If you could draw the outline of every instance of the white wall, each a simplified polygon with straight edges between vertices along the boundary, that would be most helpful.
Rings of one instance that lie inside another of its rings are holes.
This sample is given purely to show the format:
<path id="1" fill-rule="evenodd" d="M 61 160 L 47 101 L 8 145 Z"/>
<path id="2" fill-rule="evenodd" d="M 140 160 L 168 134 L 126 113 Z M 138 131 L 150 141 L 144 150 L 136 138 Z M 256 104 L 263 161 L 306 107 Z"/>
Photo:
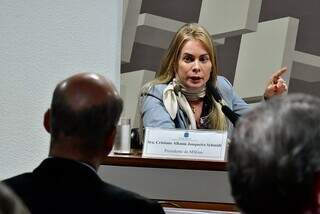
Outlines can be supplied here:
<path id="1" fill-rule="evenodd" d="M 0 87 L 0 180 L 32 169 L 38 165 L 41 160 L 47 156 L 49 143 L 49 136 L 42 127 L 42 115 L 49 106 L 53 89 L 59 81 L 76 72 L 89 71 L 101 73 L 114 80 L 118 88 L 120 79 L 120 58 L 122 15 L 122 1 L 116 0 L 97 0 L 93 1 L 83 0 L 34 0 L 30 1 L 20 0 L 0 0 Z"/>

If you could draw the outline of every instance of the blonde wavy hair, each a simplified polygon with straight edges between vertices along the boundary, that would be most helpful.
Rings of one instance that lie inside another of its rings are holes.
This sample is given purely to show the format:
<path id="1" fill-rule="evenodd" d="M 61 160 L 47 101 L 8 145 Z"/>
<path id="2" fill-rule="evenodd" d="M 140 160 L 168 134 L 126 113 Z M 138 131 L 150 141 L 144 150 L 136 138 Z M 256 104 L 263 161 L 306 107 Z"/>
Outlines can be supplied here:
<path id="1" fill-rule="evenodd" d="M 210 75 L 208 82 L 215 86 L 217 78 L 217 65 L 216 61 L 215 48 L 212 40 L 207 30 L 200 25 L 196 23 L 189 23 L 184 25 L 178 30 L 170 44 L 170 45 L 162 61 L 161 67 L 159 72 L 157 72 L 155 79 L 148 83 L 143 87 L 142 92 L 149 91 L 151 87 L 157 84 L 167 84 L 172 81 L 178 68 L 178 64 L 181 50 L 186 43 L 191 40 L 196 40 L 201 42 L 206 50 L 208 54 L 212 64 Z M 211 126 L 213 129 L 222 130 L 227 130 L 227 124 L 226 119 L 218 103 L 217 103 L 212 96 L 213 107 L 209 115 Z"/>

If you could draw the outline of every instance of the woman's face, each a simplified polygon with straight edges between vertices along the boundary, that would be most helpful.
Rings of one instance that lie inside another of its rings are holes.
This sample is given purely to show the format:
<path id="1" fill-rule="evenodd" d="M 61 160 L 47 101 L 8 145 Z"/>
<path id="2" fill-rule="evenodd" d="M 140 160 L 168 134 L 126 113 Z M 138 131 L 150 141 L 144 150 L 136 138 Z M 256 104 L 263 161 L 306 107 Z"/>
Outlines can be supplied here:
<path id="1" fill-rule="evenodd" d="M 183 85 L 188 89 L 192 90 L 196 90 L 202 88 L 206 83 L 209 79 L 212 65 L 209 55 L 201 41 L 197 40 L 191 40 L 186 42 L 181 50 L 178 63 L 178 70 L 175 75 L 177 79 L 179 78 Z"/>

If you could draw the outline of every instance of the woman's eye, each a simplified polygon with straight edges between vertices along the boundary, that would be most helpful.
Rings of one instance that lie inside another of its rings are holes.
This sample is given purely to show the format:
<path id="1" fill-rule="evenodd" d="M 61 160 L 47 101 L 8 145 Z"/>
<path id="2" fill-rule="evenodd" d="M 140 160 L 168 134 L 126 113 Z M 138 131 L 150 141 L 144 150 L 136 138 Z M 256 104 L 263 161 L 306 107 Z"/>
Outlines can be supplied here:
<path id="1" fill-rule="evenodd" d="M 189 56 L 186 56 L 182 59 L 186 62 L 192 62 L 193 60 L 193 58 Z"/>
<path id="2" fill-rule="evenodd" d="M 201 57 L 199 60 L 204 63 L 208 61 L 209 59 L 209 58 L 205 56 L 206 57 Z"/>

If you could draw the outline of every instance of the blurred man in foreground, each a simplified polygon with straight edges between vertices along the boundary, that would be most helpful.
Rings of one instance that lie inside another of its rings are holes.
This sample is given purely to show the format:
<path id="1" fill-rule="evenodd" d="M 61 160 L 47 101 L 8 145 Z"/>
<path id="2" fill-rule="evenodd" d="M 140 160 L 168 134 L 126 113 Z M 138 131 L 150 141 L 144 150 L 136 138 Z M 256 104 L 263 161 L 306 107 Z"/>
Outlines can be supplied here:
<path id="1" fill-rule="evenodd" d="M 21 200 L 4 184 L 2 183 L 0 183 L 0 214 L 30 214 L 30 213 L 25 206 Z"/>
<path id="2" fill-rule="evenodd" d="M 232 190 L 232 194 L 238 206 L 244 214 L 285 214 L 320 213 L 320 115 L 320 99 L 312 96 L 300 94 L 295 95 L 290 95 L 282 99 L 276 98 L 269 101 L 257 107 L 239 120 L 235 130 L 229 152 L 229 176 Z"/>

